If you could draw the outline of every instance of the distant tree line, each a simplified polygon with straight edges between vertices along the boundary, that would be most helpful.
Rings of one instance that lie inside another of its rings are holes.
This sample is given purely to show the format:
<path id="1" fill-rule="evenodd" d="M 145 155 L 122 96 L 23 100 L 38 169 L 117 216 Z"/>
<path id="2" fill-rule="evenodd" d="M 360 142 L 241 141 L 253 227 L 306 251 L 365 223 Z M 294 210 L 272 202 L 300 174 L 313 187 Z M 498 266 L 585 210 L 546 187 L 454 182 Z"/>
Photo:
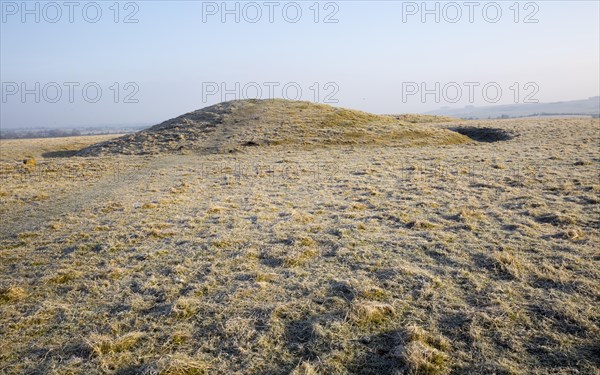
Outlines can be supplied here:
<path id="1" fill-rule="evenodd" d="M 120 134 L 132 133 L 147 128 L 147 126 L 132 126 L 130 127 L 117 128 L 105 127 L 91 127 L 76 129 L 0 129 L 0 139 L 17 139 L 40 138 L 67 137 L 97 135 Z"/>
<path id="2" fill-rule="evenodd" d="M 27 130 L 6 130 L 2 129 L 0 132 L 0 139 L 15 139 L 38 138 L 68 137 L 69 137 L 82 135 L 80 131 L 75 129 L 71 130 L 51 129 Z"/>

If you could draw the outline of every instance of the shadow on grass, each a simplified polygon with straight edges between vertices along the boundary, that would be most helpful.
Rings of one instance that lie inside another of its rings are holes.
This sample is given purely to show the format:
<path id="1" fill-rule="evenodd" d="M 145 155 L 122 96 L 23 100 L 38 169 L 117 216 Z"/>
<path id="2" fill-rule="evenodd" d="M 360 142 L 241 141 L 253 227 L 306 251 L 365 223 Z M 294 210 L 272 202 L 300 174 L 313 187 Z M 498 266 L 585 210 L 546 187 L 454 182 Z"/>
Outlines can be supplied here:
<path id="1" fill-rule="evenodd" d="M 66 151 L 56 151 L 46 152 L 42 154 L 42 157 L 47 158 L 66 158 L 74 156 L 80 151 L 78 150 L 70 150 Z"/>
<path id="2" fill-rule="evenodd" d="M 389 375 L 401 373 L 407 369 L 405 364 L 402 359 L 397 356 L 393 351 L 400 343 L 399 339 L 400 335 L 398 331 L 390 331 L 370 337 L 360 344 L 365 346 L 360 351 L 361 353 L 350 365 L 348 369 L 351 373 L 360 374 Z"/>
<path id="3" fill-rule="evenodd" d="M 513 139 L 516 135 L 503 129 L 493 128 L 464 127 L 463 127 L 454 127 L 448 129 L 457 132 L 474 140 L 478 142 L 484 142 L 488 143 L 502 141 L 507 141 Z"/>

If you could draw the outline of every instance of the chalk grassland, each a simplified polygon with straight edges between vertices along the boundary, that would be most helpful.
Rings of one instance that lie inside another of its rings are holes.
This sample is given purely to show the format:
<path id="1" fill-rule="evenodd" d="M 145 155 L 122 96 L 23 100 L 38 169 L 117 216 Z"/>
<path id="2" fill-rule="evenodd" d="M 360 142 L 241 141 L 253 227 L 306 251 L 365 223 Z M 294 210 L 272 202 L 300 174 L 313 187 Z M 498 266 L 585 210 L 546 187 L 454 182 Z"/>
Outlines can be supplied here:
<path id="1" fill-rule="evenodd" d="M 281 150 L 320 148 L 324 146 L 352 145 L 359 146 L 402 146 L 456 144 L 467 143 L 469 139 L 457 133 L 437 128 L 425 128 L 414 123 L 449 120 L 445 117 L 418 115 L 383 116 L 364 112 L 308 102 L 274 99 L 270 100 L 240 100 L 221 103 L 182 115 L 140 132 L 84 149 L 78 155 L 82 156 L 133 155 L 148 155 L 164 153 L 191 153 L 201 154 L 224 153 L 237 153 L 248 147 L 267 146 Z"/>
<path id="2" fill-rule="evenodd" d="M 11 162 L 18 160 L 30 158 L 43 158 L 47 159 L 72 156 L 80 149 L 94 143 L 103 142 L 121 136 L 117 134 L 112 135 L 83 136 L 73 137 L 49 138 L 3 140 L 0 143 L 0 161 Z"/>
<path id="3" fill-rule="evenodd" d="M 40 153 L 70 150 L 70 142 L 96 142 L 91 139 L 64 138 L 42 151 L 35 141 L 22 141 L 14 148 L 2 140 L 0 278 L 0 373 L 94 374 L 98 373 L 195 374 L 345 374 L 447 373 L 516 374 L 594 374 L 600 371 L 599 139 L 600 122 L 588 119 L 527 119 L 444 124 L 418 124 L 429 129 L 463 126 L 502 129 L 516 136 L 510 140 L 424 147 L 362 147 L 358 145 L 335 145 L 325 148 L 248 147 L 235 154 L 43 158 Z M 36 166 L 21 163 L 26 156 L 36 157 Z"/>

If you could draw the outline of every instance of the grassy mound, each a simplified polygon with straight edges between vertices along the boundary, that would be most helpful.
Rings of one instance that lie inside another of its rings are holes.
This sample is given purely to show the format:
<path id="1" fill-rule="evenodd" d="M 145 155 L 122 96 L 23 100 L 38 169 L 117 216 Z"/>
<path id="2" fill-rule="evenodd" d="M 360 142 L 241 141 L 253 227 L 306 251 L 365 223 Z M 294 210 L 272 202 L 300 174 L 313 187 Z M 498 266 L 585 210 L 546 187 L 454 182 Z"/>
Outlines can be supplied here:
<path id="1" fill-rule="evenodd" d="M 388 115 L 394 118 L 401 121 L 411 123 L 439 123 L 456 122 L 460 122 L 460 119 L 444 116 L 435 115 L 415 114 L 402 114 L 398 115 Z"/>
<path id="2" fill-rule="evenodd" d="M 282 100 L 244 100 L 225 102 L 188 113 L 137 133 L 87 147 L 79 152 L 78 156 L 97 156 L 115 154 L 127 154 L 134 155 L 193 152 L 203 154 L 237 152 L 251 146 L 274 146 L 319 147 L 330 145 L 391 145 L 406 146 L 452 144 L 468 142 L 468 138 L 451 131 L 439 129 L 430 129 L 391 117 L 306 102 Z"/>

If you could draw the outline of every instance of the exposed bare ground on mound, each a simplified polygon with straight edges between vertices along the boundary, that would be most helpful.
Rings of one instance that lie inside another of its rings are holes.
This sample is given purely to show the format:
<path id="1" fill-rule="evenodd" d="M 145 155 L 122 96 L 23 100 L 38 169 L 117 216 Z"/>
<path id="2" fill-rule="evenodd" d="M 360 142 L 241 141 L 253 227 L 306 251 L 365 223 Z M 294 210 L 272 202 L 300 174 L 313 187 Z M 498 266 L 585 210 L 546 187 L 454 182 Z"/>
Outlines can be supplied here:
<path id="1" fill-rule="evenodd" d="M 402 119 L 389 116 L 381 116 L 359 111 L 339 108 L 314 103 L 283 100 L 242 100 L 221 103 L 179 116 L 143 131 L 89 147 L 80 151 L 78 156 L 97 156 L 117 154 L 132 155 L 143 155 L 167 153 L 183 153 L 190 152 L 204 154 L 238 152 L 252 146 L 298 146 L 309 148 L 331 145 L 379 145 L 416 146 L 467 143 L 469 139 L 459 134 L 444 129 L 422 128 Z"/>
<path id="2" fill-rule="evenodd" d="M 511 139 L 515 137 L 517 133 L 498 128 L 483 127 L 467 126 L 461 126 L 459 127 L 449 128 L 476 141 L 481 142 L 493 142 L 506 141 Z"/>

